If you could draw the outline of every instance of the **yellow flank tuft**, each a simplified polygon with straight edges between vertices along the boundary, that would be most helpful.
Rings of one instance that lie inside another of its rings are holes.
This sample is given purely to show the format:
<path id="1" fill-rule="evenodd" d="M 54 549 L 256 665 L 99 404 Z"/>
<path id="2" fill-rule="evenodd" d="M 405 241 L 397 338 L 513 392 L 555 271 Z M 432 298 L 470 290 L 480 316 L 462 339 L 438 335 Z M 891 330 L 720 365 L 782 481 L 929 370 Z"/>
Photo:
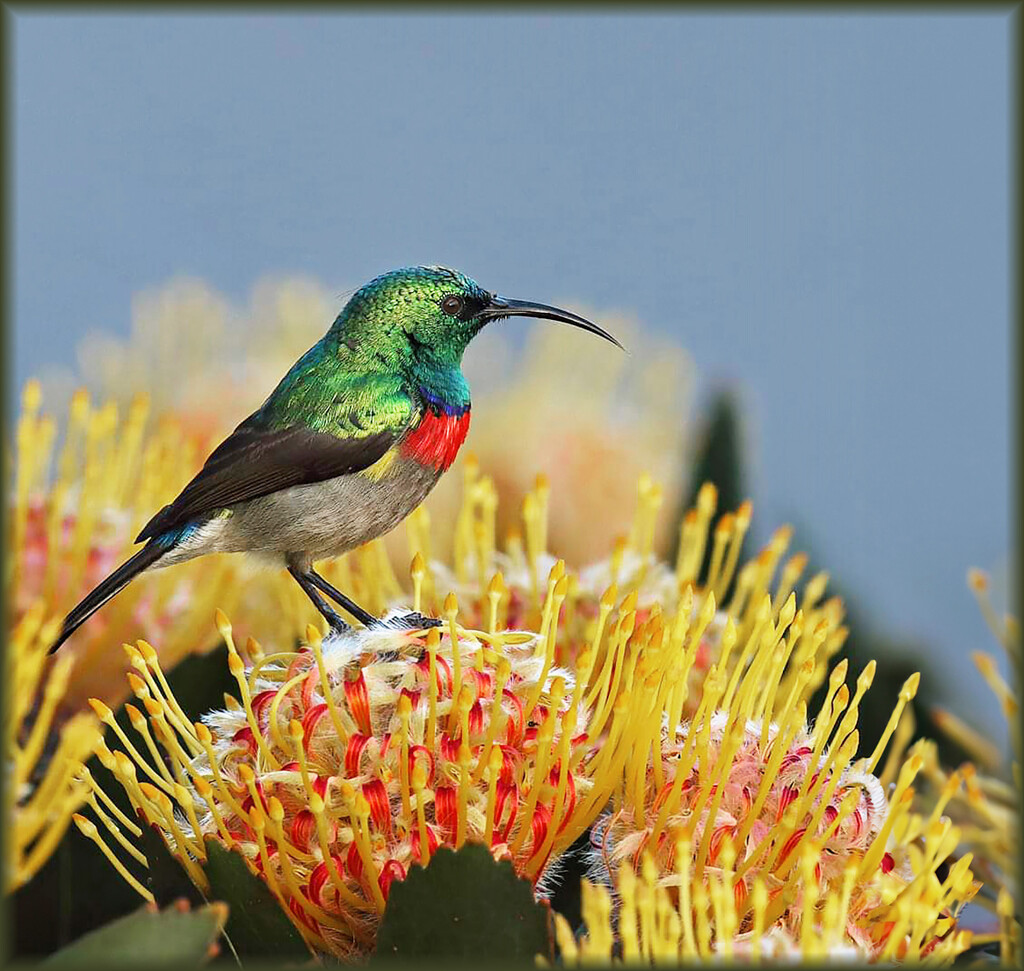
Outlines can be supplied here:
<path id="1" fill-rule="evenodd" d="M 397 449 L 393 447 L 386 452 L 378 461 L 366 469 L 362 470 L 360 474 L 374 481 L 378 481 L 384 478 L 390 470 L 397 456 Z"/>

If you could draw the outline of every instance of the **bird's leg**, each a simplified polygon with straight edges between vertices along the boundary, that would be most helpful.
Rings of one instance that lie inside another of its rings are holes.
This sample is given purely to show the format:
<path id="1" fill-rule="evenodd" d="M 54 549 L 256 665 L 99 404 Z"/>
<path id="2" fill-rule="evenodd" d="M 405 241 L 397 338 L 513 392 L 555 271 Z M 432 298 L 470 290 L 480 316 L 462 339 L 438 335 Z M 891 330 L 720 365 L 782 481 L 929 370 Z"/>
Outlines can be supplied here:
<path id="1" fill-rule="evenodd" d="M 378 623 L 378 619 L 338 590 L 310 567 L 304 574 L 305 578 L 308 582 L 346 610 L 363 625 L 369 627 Z"/>
<path id="2" fill-rule="evenodd" d="M 384 621 L 372 615 L 334 587 L 311 568 L 303 575 L 310 583 L 341 606 L 366 627 L 386 628 L 399 630 L 428 628 L 441 625 L 441 621 L 418 613 L 410 613 Z"/>
<path id="3" fill-rule="evenodd" d="M 314 604 L 317 609 L 328 622 L 333 632 L 339 633 L 350 629 L 350 627 L 341 617 L 318 593 L 312 580 L 308 575 L 292 567 L 288 567 L 289 572 Z"/>

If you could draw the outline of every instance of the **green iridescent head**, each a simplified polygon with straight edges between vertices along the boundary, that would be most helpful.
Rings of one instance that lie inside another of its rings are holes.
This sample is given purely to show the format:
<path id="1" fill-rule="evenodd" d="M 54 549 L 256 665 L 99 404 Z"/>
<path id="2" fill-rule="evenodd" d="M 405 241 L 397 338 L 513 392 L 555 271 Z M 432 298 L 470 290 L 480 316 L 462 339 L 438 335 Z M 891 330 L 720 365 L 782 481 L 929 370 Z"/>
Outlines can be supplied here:
<path id="1" fill-rule="evenodd" d="M 582 328 L 618 344 L 613 337 L 595 324 L 572 313 L 542 304 L 508 299 L 486 290 L 465 274 L 441 266 L 420 266 L 393 270 L 374 279 L 358 290 L 344 307 L 332 328 L 332 333 L 353 351 L 376 356 L 391 366 L 437 365 L 457 368 L 469 343 L 487 322 L 511 316 L 532 316 L 560 321 Z"/>

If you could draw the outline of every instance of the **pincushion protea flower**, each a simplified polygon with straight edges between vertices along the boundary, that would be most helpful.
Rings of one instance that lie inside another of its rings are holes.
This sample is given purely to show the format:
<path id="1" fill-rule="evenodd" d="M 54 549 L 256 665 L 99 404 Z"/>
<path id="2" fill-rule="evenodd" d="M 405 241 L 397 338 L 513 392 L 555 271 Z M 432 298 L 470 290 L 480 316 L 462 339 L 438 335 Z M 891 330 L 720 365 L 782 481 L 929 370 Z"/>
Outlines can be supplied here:
<path id="1" fill-rule="evenodd" d="M 692 596 L 689 589 L 671 625 L 654 614 L 632 672 L 635 744 L 624 764 L 622 791 L 611 812 L 594 827 L 594 873 L 607 885 L 632 888 L 632 870 L 645 867 L 648 912 L 631 911 L 624 900 L 619 935 L 625 953 L 653 957 L 667 948 L 678 956 L 739 955 L 739 947 L 760 947 L 769 931 L 777 942 L 794 942 L 807 957 L 853 950 L 863 958 L 901 959 L 929 954 L 950 958 L 968 945 L 969 933 L 953 932 L 956 912 L 977 890 L 965 858 L 942 880 L 935 875 L 957 844 L 960 832 L 936 811 L 928 820 L 910 813 L 911 785 L 923 762 L 916 752 L 898 770 L 891 759 L 880 781 L 873 774 L 918 684 L 916 674 L 904 685 L 886 731 L 871 754 L 856 761 L 858 707 L 874 676 L 873 662 L 860 674 L 851 698 L 843 660 L 831 672 L 825 700 L 811 729 L 805 724 L 809 690 L 831 634 L 827 617 L 809 624 L 791 592 L 761 593 L 716 615 L 713 591 Z M 689 689 L 689 668 L 714 618 L 722 634 L 689 716 L 684 715 Z M 881 781 L 895 773 L 896 785 L 887 798 Z M 651 922 L 657 906 L 665 912 L 658 926 Z"/>
<path id="2" fill-rule="evenodd" d="M 265 654 L 250 640 L 244 661 L 225 616 L 217 615 L 242 702 L 190 725 L 168 689 L 153 649 L 143 642 L 127 649 L 134 671 L 128 678 L 145 711 L 129 706 L 128 715 L 143 744 L 131 741 L 101 702 L 93 703 L 98 716 L 117 734 L 121 749 L 97 751 L 124 787 L 134 807 L 159 829 L 196 884 L 203 887 L 204 838 L 216 838 L 248 859 L 313 949 L 345 956 L 369 950 L 392 883 L 443 845 L 482 842 L 537 884 L 551 861 L 585 830 L 608 800 L 617 778 L 615 729 L 599 753 L 590 742 L 591 721 L 596 717 L 598 731 L 621 704 L 584 705 L 590 667 L 582 663 L 577 678 L 553 665 L 556 622 L 566 586 L 560 563 L 549 578 L 540 633 L 468 631 L 456 626 L 457 606 L 453 597 L 446 599 L 446 631 L 355 630 L 323 642 L 312 626 L 300 648 Z M 117 860 L 96 825 L 81 816 L 81 829 Z M 112 819 L 100 817 L 114 841 L 138 852 Z M 149 893 L 118 859 L 115 865 L 143 897 Z"/>

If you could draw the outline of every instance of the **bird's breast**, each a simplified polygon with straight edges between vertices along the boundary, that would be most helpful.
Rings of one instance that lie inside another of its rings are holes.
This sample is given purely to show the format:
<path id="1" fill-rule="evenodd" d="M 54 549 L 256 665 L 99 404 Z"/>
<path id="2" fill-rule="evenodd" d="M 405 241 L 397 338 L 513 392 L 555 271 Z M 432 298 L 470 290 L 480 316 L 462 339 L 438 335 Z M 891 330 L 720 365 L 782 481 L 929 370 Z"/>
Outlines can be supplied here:
<path id="1" fill-rule="evenodd" d="M 414 460 L 439 472 L 444 472 L 452 465 L 468 433 L 470 422 L 470 410 L 468 406 L 464 411 L 453 413 L 444 412 L 439 414 L 429 409 L 414 430 L 409 433 L 400 446 L 400 452 L 403 457 Z"/>

